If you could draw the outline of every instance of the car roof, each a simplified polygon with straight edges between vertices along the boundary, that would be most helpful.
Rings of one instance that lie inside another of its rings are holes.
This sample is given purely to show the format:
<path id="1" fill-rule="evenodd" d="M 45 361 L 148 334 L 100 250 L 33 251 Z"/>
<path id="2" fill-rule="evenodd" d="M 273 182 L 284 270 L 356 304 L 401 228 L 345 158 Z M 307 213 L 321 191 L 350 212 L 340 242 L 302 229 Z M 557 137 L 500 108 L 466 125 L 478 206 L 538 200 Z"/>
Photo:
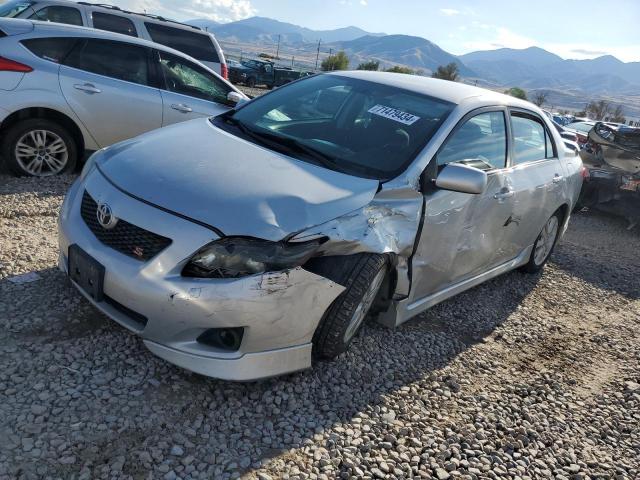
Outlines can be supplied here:
<path id="1" fill-rule="evenodd" d="M 329 74 L 364 80 L 395 87 L 431 96 L 456 104 L 461 104 L 471 102 L 481 105 L 504 105 L 523 108 L 535 111 L 542 115 L 542 111 L 531 103 L 511 96 L 467 84 L 421 76 L 398 73 L 366 71 L 340 71 L 338 72 L 330 72 Z"/>

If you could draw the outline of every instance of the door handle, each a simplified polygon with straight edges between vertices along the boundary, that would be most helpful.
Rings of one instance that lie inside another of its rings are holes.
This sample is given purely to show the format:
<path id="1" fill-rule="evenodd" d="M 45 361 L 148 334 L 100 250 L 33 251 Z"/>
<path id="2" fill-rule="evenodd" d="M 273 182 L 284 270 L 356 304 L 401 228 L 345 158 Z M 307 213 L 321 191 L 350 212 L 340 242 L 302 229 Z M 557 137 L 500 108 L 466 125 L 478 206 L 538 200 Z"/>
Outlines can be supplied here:
<path id="1" fill-rule="evenodd" d="M 94 86 L 94 85 L 87 83 L 83 84 L 75 84 L 74 87 L 75 89 L 83 91 L 87 93 L 94 94 L 101 93 L 101 90 Z"/>
<path id="2" fill-rule="evenodd" d="M 193 109 L 187 105 L 183 104 L 172 104 L 171 107 L 173 109 L 183 113 L 189 113 L 193 111 Z"/>
<path id="3" fill-rule="evenodd" d="M 555 174 L 554 178 L 552 180 L 553 183 L 560 183 L 562 180 L 563 178 L 564 177 L 558 174 Z"/>
<path id="4" fill-rule="evenodd" d="M 498 192 L 494 194 L 494 199 L 498 199 L 499 200 L 513 197 L 515 194 L 514 190 L 505 188 L 503 189 L 502 189 Z"/>

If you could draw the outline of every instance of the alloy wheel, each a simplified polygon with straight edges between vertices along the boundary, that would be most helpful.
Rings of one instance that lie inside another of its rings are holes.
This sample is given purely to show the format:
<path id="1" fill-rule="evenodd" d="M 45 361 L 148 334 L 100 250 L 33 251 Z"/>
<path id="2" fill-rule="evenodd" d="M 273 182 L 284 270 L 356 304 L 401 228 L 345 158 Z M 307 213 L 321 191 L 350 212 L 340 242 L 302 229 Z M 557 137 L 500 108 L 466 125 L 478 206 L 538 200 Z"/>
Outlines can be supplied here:
<path id="1" fill-rule="evenodd" d="M 557 236 L 559 225 L 558 217 L 554 214 L 547 222 L 543 228 L 539 236 L 535 245 L 534 258 L 535 265 L 541 265 L 548 257 L 553 247 Z"/>
<path id="2" fill-rule="evenodd" d="M 18 139 L 14 152 L 16 160 L 25 173 L 33 176 L 40 177 L 49 176 L 58 174 L 64 170 L 67 164 L 69 157 L 69 153 L 68 148 L 64 140 L 57 134 L 49 130 L 40 129 L 28 131 Z"/>

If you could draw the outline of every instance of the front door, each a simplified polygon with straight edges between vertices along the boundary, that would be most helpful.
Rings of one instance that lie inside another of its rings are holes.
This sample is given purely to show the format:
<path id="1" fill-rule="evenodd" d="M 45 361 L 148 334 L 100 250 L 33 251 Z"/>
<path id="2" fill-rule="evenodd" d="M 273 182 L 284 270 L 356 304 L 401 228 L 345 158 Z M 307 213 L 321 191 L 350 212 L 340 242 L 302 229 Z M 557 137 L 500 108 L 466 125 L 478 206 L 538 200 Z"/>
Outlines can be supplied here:
<path id="1" fill-rule="evenodd" d="M 425 192 L 425 207 L 423 227 L 412 263 L 414 281 L 411 288 L 411 301 L 417 301 L 510 260 L 511 254 L 503 248 L 505 232 L 513 213 L 514 193 L 507 171 L 507 130 L 504 109 L 483 109 L 463 119 L 446 141 L 434 159 L 440 169 L 449 163 L 458 162 L 485 170 L 488 177 L 487 189 L 481 194 L 474 195 L 432 188 Z"/>
<path id="2" fill-rule="evenodd" d="M 99 145 L 104 147 L 160 127 L 162 123 L 162 100 L 159 89 L 153 87 L 150 66 L 150 49 L 129 43 L 105 40 L 90 39 L 79 43 L 65 60 L 59 71 L 60 86 L 67 102 Z"/>
<path id="3" fill-rule="evenodd" d="M 157 53 L 157 57 L 162 81 L 163 119 L 163 126 L 184 121 L 195 118 L 218 115 L 230 109 L 230 105 L 227 96 L 232 89 L 223 81 L 210 72 L 183 58 L 162 51 Z"/>

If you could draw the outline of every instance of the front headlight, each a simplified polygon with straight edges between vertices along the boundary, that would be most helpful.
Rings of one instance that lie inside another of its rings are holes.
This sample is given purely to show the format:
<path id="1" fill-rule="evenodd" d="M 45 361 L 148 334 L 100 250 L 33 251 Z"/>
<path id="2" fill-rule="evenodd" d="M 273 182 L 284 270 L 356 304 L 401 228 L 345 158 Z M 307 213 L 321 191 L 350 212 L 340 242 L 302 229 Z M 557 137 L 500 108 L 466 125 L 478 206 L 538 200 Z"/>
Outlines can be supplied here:
<path id="1" fill-rule="evenodd" d="M 236 278 L 271 271 L 285 270 L 302 265 L 314 254 L 321 242 L 315 241 L 300 243 L 273 242 L 264 240 L 240 237 L 227 237 L 213 242 L 203 247 L 195 254 L 184 268 L 182 274 L 189 277 L 214 278 Z"/>

